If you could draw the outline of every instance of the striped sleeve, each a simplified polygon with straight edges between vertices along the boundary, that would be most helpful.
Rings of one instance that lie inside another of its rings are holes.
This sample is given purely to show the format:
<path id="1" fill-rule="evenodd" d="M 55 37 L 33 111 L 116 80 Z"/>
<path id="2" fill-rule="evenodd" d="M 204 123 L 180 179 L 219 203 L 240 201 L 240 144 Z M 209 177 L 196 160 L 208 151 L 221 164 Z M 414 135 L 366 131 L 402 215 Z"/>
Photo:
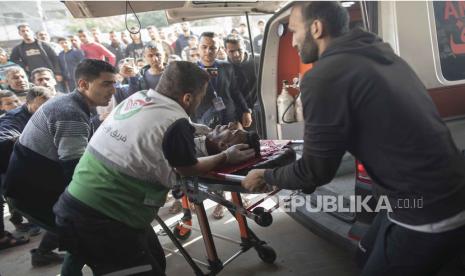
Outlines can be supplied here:
<path id="1" fill-rule="evenodd" d="M 82 156 L 88 143 L 88 138 L 91 132 L 90 125 L 84 122 L 74 121 L 58 121 L 51 125 L 51 133 L 54 133 L 54 143 L 57 149 L 58 159 L 64 161 L 78 159 Z"/>

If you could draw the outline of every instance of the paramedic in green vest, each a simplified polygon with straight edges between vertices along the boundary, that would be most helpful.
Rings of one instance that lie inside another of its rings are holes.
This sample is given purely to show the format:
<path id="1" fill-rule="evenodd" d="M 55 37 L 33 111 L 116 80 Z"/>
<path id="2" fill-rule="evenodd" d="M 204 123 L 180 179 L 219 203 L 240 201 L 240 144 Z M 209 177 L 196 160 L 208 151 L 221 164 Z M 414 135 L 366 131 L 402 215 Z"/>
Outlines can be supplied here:
<path id="1" fill-rule="evenodd" d="M 62 231 L 63 246 L 84 261 L 96 275 L 119 273 L 126 275 L 165 275 L 166 262 L 163 250 L 155 233 L 150 225 L 160 207 L 165 203 L 167 192 L 176 183 L 177 173 L 185 176 L 202 175 L 221 164 L 233 164 L 242 162 L 254 157 L 254 150 L 243 144 L 233 146 L 217 154 L 205 157 L 197 157 L 196 146 L 195 129 L 190 123 L 189 116 L 194 113 L 205 94 L 209 78 L 208 74 L 193 63 L 180 61 L 170 64 L 163 75 L 156 90 L 140 91 L 131 96 L 116 107 L 93 136 L 87 149 L 76 168 L 72 181 L 54 207 L 57 223 Z"/>

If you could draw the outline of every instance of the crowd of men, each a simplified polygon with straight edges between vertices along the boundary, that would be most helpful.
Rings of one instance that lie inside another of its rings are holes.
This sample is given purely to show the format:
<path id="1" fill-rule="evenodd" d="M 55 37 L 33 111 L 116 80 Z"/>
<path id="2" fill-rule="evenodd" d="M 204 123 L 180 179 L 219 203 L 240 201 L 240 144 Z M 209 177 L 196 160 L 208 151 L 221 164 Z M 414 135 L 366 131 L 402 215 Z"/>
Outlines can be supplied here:
<path id="1" fill-rule="evenodd" d="M 165 275 L 166 261 L 163 250 L 151 224 L 179 176 L 200 176 L 220 166 L 240 164 L 254 157 L 256 152 L 247 144 L 247 128 L 251 126 L 256 98 L 255 59 L 238 33 L 220 40 L 214 32 L 205 32 L 196 37 L 186 23 L 182 23 L 182 32 L 172 45 L 160 36 L 145 44 L 136 29 L 131 29 L 131 44 L 117 46 L 117 35 L 112 33 L 112 47 L 103 45 L 97 28 L 90 34 L 81 30 L 68 46 L 66 38 L 60 42 L 70 51 L 82 52 L 61 58 L 68 67 L 60 66 L 60 59 L 50 42 L 35 39 L 28 25 L 17 27 L 24 41 L 12 50 L 10 62 L 4 52 L 0 53 L 2 64 L 7 68 L 4 72 L 6 90 L 0 92 L 0 107 L 7 112 L 0 118 L 1 166 L 3 194 L 11 208 L 11 221 L 18 231 L 28 235 L 16 236 L 4 230 L 3 219 L 0 225 L 0 250 L 23 244 L 43 229 L 47 231 L 37 249 L 31 250 L 33 267 L 63 261 L 61 276 L 80 275 L 84 263 L 97 275 Z M 296 2 L 291 8 L 288 29 L 303 64 L 315 64 L 300 81 L 305 123 L 304 143 L 301 159 L 282 167 L 250 170 L 240 185 L 249 191 L 258 192 L 270 190 L 270 186 L 309 193 L 331 181 L 346 151 L 362 162 L 372 178 L 375 196 L 384 196 L 394 208 L 391 212 L 380 211 L 356 250 L 363 275 L 436 275 L 442 267 L 462 253 L 465 246 L 465 158 L 453 141 L 452 137 L 421 81 L 409 65 L 375 34 L 361 29 L 349 30 L 349 13 L 338 1 Z M 422 199 L 422 208 L 396 208 L 396 201 Z M 74 91 L 57 88 L 57 82 L 67 81 L 74 76 Z M 175 60 L 169 52 L 171 48 L 178 57 L 185 51 L 186 61 Z M 57 248 L 68 251 L 64 258 L 53 251 Z M 47 33 L 39 32 L 36 36 L 47 41 Z M 156 38 L 155 26 L 148 31 Z M 262 46 L 254 40 L 250 48 Z M 226 61 L 220 60 L 223 46 Z"/>
<path id="2" fill-rule="evenodd" d="M 124 62 L 132 64 L 136 67 L 140 68 L 148 64 L 144 57 L 144 51 L 145 45 L 152 42 L 161 44 L 164 55 L 164 62 L 175 60 L 184 60 L 194 62 L 200 61 L 199 35 L 192 32 L 189 22 L 184 22 L 172 32 L 167 33 L 166 29 L 159 29 L 152 25 L 143 29 L 131 28 L 127 31 L 117 32 L 112 30 L 107 34 L 102 34 L 99 29 L 94 27 L 89 30 L 79 30 L 76 34 L 65 37 L 55 37 L 56 43 L 51 41 L 50 35 L 44 30 L 34 32 L 28 24 L 22 24 L 18 26 L 18 32 L 23 41 L 13 48 L 10 55 L 4 49 L 0 50 L 0 84 L 3 88 L 7 88 L 6 81 L 4 74 L 7 68 L 17 65 L 21 66 L 29 77 L 32 70 L 41 67 L 49 68 L 54 74 L 59 87 L 62 92 L 70 92 L 74 90 L 75 84 L 73 73 L 77 64 L 84 58 L 105 60 L 116 66 Z M 260 53 L 265 21 L 259 20 L 256 26 L 259 32 L 252 40 L 249 39 L 246 24 L 242 23 L 231 31 L 217 34 L 218 40 L 225 40 L 230 35 L 241 38 L 245 50 L 251 54 L 252 49 L 251 44 L 255 53 Z M 218 43 L 217 60 L 228 61 L 224 43 Z M 149 41 L 142 41 L 142 32 L 147 32 Z"/>
<path id="3" fill-rule="evenodd" d="M 246 25 L 242 24 L 225 36 L 210 32 L 194 34 L 188 22 L 180 24 L 181 32 L 176 36 L 149 25 L 146 29 L 151 41 L 142 41 L 141 31 L 131 27 L 129 37 L 126 32 L 109 31 L 107 39 L 96 27 L 89 30 L 79 30 L 76 35 L 56 38 L 57 43 L 52 42 L 47 31 L 34 32 L 28 24 L 18 25 L 18 32 L 23 40 L 8 54 L 6 50 L 0 49 L 0 137 L 2 190 L 0 209 L 3 217 L 5 198 L 11 198 L 8 202 L 11 223 L 16 227 L 13 233 L 7 232 L 2 218 L 0 225 L 0 250 L 27 243 L 30 237 L 46 231 L 38 248 L 31 250 L 31 262 L 34 267 L 63 262 L 65 256 L 54 251 L 59 245 L 56 233 L 52 206 L 71 180 L 74 170 L 91 137 L 117 105 L 141 91 L 151 91 L 157 88 L 168 65 L 173 62 L 184 61 L 199 69 L 207 75 L 197 74 L 206 79 L 205 96 L 199 99 L 195 109 L 189 109 L 190 121 L 196 124 L 199 133 L 210 133 L 204 141 L 204 156 L 212 153 L 217 154 L 228 149 L 229 143 L 214 147 L 216 137 L 225 137 L 224 133 L 235 130 L 233 137 L 245 137 L 237 129 L 250 128 L 254 122 L 252 114 L 256 111 L 256 68 L 259 56 L 252 53 L 246 32 Z M 71 275 L 82 268 L 82 261 L 77 261 L 68 254 L 62 275 Z M 255 52 L 260 51 L 264 23 L 261 19 L 258 25 L 261 34 L 252 41 Z M 170 213 L 179 213 L 182 209 L 180 201 L 176 199 L 170 209 Z M 223 218 L 224 208 L 219 204 L 213 213 L 216 219 Z M 228 152 L 227 160 L 216 160 L 216 163 L 234 162 L 236 152 Z M 29 165 L 28 174 L 14 174 L 15 170 L 22 171 Z M 172 74 L 186 74 L 186 70 L 178 68 Z M 34 186 L 32 182 L 48 183 L 47 187 Z M 185 215 L 190 217 L 189 210 L 184 209 Z M 218 124 L 226 127 L 213 129 Z"/>

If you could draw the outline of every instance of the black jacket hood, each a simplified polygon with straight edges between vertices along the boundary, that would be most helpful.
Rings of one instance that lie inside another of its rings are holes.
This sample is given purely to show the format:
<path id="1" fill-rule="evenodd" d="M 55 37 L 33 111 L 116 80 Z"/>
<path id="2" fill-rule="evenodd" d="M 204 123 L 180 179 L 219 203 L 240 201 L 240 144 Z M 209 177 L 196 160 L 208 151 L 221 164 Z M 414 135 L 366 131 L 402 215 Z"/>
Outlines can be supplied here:
<path id="1" fill-rule="evenodd" d="M 361 29 L 357 28 L 342 36 L 334 39 L 320 57 L 320 59 L 328 56 L 345 53 L 357 54 L 374 60 L 377 62 L 385 64 L 389 64 L 393 62 L 395 54 L 390 45 L 382 41 L 376 34 L 365 31 Z"/>

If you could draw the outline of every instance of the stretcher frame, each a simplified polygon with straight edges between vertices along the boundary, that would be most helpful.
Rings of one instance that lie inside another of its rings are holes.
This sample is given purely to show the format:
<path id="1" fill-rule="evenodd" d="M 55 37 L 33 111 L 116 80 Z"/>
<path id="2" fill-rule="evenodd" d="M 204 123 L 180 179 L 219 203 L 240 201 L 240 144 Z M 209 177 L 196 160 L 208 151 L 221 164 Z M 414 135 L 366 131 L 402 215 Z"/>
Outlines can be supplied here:
<path id="1" fill-rule="evenodd" d="M 218 174 L 214 177 L 186 177 L 181 179 L 181 189 L 184 194 L 183 200 L 187 200 L 194 204 L 199 225 L 199 229 L 186 224 L 181 221 L 177 222 L 184 227 L 201 232 L 203 239 L 207 255 L 207 263 L 191 257 L 170 229 L 158 215 L 156 219 L 164 231 L 179 251 L 181 253 L 165 248 L 164 249 L 171 253 L 181 255 L 184 257 L 197 276 L 206 275 L 216 275 L 227 265 L 242 254 L 252 248 L 256 250 L 260 258 L 266 263 L 273 264 L 276 258 L 276 252 L 264 241 L 259 239 L 255 233 L 249 227 L 246 218 L 252 219 L 260 225 L 265 227 L 270 225 L 272 222 L 271 212 L 277 208 L 278 204 L 267 210 L 261 207 L 256 207 L 262 202 L 276 194 L 280 190 L 275 190 L 265 196 L 246 209 L 242 203 L 241 193 L 250 193 L 241 187 L 240 183 L 244 177 L 240 175 L 226 174 Z M 241 241 L 237 241 L 231 238 L 221 235 L 212 233 L 204 206 L 203 201 L 209 199 L 227 208 L 238 223 Z M 221 261 L 218 255 L 213 237 L 220 239 L 236 244 L 240 246 L 240 250 L 236 252 L 225 261 Z M 219 191 L 230 191 L 232 197 L 230 202 L 218 194 L 215 194 Z M 207 268 L 208 272 L 204 273 L 198 264 Z"/>

